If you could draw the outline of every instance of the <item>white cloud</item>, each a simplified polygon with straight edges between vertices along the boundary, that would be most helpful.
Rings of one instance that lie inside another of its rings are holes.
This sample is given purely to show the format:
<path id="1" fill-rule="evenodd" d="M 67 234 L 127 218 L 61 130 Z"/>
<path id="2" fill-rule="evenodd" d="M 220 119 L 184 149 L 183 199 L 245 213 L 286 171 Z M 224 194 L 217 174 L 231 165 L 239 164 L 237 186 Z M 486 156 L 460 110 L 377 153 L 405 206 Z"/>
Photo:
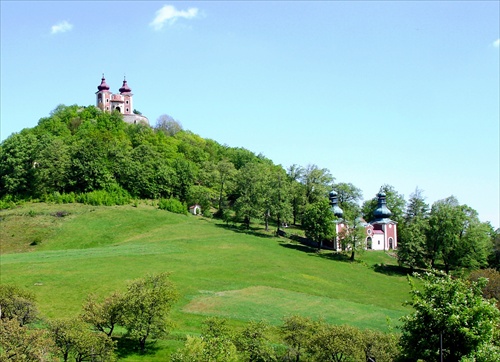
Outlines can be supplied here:
<path id="1" fill-rule="evenodd" d="M 52 34 L 63 33 L 69 31 L 73 28 L 73 25 L 66 21 L 62 21 L 57 24 L 52 26 L 51 28 L 51 32 Z"/>
<path id="2" fill-rule="evenodd" d="M 494 47 L 499 48 L 500 46 L 500 38 L 496 40 L 492 43 Z"/>
<path id="3" fill-rule="evenodd" d="M 155 29 L 153 30 L 161 30 L 166 22 L 170 25 L 174 24 L 178 18 L 192 19 L 198 16 L 198 8 L 190 8 L 187 10 L 177 10 L 174 6 L 170 5 L 166 5 L 157 11 L 154 19 L 149 25 Z"/>

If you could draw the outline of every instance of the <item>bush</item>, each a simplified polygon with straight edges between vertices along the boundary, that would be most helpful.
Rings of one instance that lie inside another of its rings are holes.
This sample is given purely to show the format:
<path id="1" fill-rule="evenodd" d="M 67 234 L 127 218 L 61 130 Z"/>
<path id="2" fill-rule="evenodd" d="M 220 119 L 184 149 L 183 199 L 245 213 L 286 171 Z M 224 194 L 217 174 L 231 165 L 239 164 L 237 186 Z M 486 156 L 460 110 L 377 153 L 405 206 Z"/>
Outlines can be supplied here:
<path id="1" fill-rule="evenodd" d="M 16 205 L 15 201 L 14 201 L 10 195 L 7 195 L 1 199 L 0 200 L 0 210 L 7 209 L 11 209 L 15 207 Z"/>
<path id="2" fill-rule="evenodd" d="M 51 202 L 59 204 L 75 203 L 76 201 L 76 197 L 75 193 L 71 192 L 72 193 L 64 193 L 62 194 L 56 191 L 50 194 L 46 195 L 41 199 L 46 202 Z"/>
<path id="3" fill-rule="evenodd" d="M 105 190 L 98 190 L 78 195 L 76 198 L 76 201 L 86 204 L 96 206 L 104 205 L 105 206 L 124 205 L 130 203 L 132 199 L 130 195 L 127 191 L 122 188 L 118 186 L 113 186 Z"/>
<path id="4" fill-rule="evenodd" d="M 181 202 L 178 200 L 174 198 L 170 198 L 168 199 L 160 199 L 160 200 L 158 205 L 159 209 L 168 211 L 180 214 L 187 214 L 187 208 L 186 204 Z"/>

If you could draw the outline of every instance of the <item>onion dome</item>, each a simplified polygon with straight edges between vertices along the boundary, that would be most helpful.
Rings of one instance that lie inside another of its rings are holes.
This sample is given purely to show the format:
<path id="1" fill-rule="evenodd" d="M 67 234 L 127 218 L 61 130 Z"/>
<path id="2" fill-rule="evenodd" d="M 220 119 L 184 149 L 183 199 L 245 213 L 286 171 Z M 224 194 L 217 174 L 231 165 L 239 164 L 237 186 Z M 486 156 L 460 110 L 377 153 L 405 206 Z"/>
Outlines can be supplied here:
<path id="1" fill-rule="evenodd" d="M 338 194 L 333 189 L 329 194 L 330 203 L 332 212 L 336 217 L 341 218 L 343 217 L 343 211 L 338 205 Z"/>
<path id="2" fill-rule="evenodd" d="M 377 219 L 389 218 L 392 214 L 390 210 L 387 208 L 386 203 L 386 194 L 380 191 L 377 195 L 378 199 L 378 203 L 377 207 L 374 212 L 374 217 Z"/>
<path id="3" fill-rule="evenodd" d="M 124 79 L 122 86 L 119 90 L 119 91 L 121 94 L 126 93 L 130 93 L 131 91 L 130 87 L 128 85 L 126 80 Z"/>
<path id="4" fill-rule="evenodd" d="M 98 91 L 108 91 L 110 88 L 107 84 L 104 77 L 104 73 L 101 80 L 101 84 L 97 87 L 98 89 Z"/>

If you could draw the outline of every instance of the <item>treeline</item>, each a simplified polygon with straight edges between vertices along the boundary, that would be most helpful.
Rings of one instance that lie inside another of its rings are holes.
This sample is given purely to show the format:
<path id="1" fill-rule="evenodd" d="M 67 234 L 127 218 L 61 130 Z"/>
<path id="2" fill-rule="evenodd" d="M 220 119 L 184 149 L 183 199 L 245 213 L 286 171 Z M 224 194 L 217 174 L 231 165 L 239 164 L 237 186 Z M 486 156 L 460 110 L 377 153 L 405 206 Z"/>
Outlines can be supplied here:
<path id="1" fill-rule="evenodd" d="M 339 206 L 343 209 L 346 228 L 343 235 L 338 235 L 343 251 L 349 251 L 353 260 L 356 252 L 366 249 L 366 238 L 363 234 L 362 220 L 371 221 L 377 205 L 376 197 L 363 202 L 363 192 L 351 183 L 337 183 L 329 170 L 315 165 L 300 166 L 292 165 L 287 170 L 262 155 L 257 155 L 246 149 L 226 146 L 183 129 L 179 122 L 166 115 L 160 116 L 154 128 L 141 124 L 133 125 L 123 122 L 120 113 L 106 113 L 93 106 L 86 107 L 60 105 L 47 117 L 40 119 L 37 126 L 11 135 L 0 146 L 0 207 L 8 207 L 21 200 L 36 200 L 52 202 L 81 202 L 96 205 L 126 204 L 138 199 L 155 199 L 162 208 L 176 212 L 186 212 L 189 205 L 200 204 L 203 216 L 220 218 L 227 222 L 240 223 L 248 228 L 255 221 L 262 222 L 267 232 L 271 224 L 279 232 L 282 224 L 301 225 L 306 235 L 321 247 L 323 242 L 335 238 L 334 219 L 328 201 L 328 192 L 333 189 L 338 193 Z M 387 206 L 392 212 L 391 218 L 399 224 L 398 258 L 401 264 L 413 268 L 442 267 L 448 271 L 457 268 L 500 267 L 500 230 L 494 230 L 489 223 L 480 222 L 476 210 L 461 204 L 452 196 L 428 206 L 422 192 L 417 188 L 408 201 L 390 185 L 382 185 L 380 190 L 386 194 Z"/>
<path id="2" fill-rule="evenodd" d="M 412 287 L 412 301 L 407 303 L 413 307 L 414 312 L 401 318 L 401 333 L 387 333 L 345 325 L 332 325 L 323 321 L 295 315 L 284 317 L 281 326 L 272 326 L 263 321 L 249 321 L 241 329 L 230 328 L 225 319 L 210 316 L 202 323 L 201 334 L 196 336 L 185 336 L 184 345 L 170 356 L 173 362 L 285 361 L 355 361 L 400 362 L 423 360 L 430 361 L 495 362 L 500 359 L 499 321 L 500 313 L 493 301 L 481 296 L 492 292 L 486 288 L 486 279 L 473 277 L 466 280 L 435 272 L 416 276 L 420 281 L 419 288 Z M 135 351 L 143 353 L 157 340 L 167 336 L 172 323 L 169 319 L 169 312 L 178 295 L 167 273 L 148 276 L 131 282 L 125 292 L 117 291 L 102 299 L 89 294 L 78 317 L 45 321 L 39 318 L 33 293 L 8 285 L 0 285 L 0 361 L 76 361 L 109 362 L 117 359 L 117 346 L 121 344 L 121 354 L 126 355 Z M 498 271 L 489 271 L 494 280 L 500 279 Z M 127 341 L 133 342 L 136 348 L 124 347 L 130 345 Z M 117 327 L 121 327 L 120 333 L 116 333 Z"/>

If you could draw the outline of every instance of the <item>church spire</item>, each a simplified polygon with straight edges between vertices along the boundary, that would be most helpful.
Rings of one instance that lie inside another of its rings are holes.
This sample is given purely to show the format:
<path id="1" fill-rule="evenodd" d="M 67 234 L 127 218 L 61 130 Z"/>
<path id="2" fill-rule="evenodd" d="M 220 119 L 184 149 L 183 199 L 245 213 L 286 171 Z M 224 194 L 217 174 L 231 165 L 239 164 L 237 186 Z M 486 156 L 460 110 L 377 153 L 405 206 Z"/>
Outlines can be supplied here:
<path id="1" fill-rule="evenodd" d="M 122 86 L 119 90 L 120 94 L 129 93 L 131 92 L 131 90 L 127 83 L 125 76 L 124 77 L 124 78 Z"/>
<path id="2" fill-rule="evenodd" d="M 101 81 L 101 84 L 97 87 L 98 89 L 98 91 L 109 91 L 110 88 L 107 84 L 103 73 Z"/>
<path id="3" fill-rule="evenodd" d="M 382 191 L 377 194 L 378 199 L 378 203 L 377 207 L 374 212 L 374 217 L 377 219 L 381 219 L 388 218 L 392 215 L 391 211 L 387 208 L 386 203 L 386 194 Z"/>
<path id="4" fill-rule="evenodd" d="M 336 191 L 332 190 L 329 194 L 330 203 L 332 212 L 336 217 L 341 218 L 343 217 L 343 211 L 338 205 L 338 195 Z"/>

